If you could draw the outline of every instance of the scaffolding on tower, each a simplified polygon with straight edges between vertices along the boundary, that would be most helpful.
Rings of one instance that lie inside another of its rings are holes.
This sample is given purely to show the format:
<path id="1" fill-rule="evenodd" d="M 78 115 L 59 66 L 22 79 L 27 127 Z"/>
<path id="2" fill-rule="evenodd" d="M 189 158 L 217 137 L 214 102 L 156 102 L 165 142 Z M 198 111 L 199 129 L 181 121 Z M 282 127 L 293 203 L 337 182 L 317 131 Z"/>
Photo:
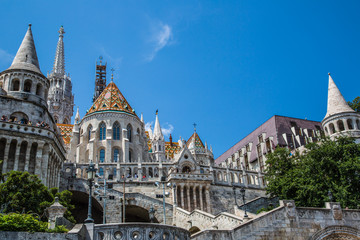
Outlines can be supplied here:
<path id="1" fill-rule="evenodd" d="M 99 59 L 96 64 L 96 74 L 95 85 L 95 89 L 94 93 L 93 102 L 97 99 L 106 87 L 106 67 L 107 63 L 103 64 L 102 60 L 103 60 L 102 56 L 100 56 Z"/>

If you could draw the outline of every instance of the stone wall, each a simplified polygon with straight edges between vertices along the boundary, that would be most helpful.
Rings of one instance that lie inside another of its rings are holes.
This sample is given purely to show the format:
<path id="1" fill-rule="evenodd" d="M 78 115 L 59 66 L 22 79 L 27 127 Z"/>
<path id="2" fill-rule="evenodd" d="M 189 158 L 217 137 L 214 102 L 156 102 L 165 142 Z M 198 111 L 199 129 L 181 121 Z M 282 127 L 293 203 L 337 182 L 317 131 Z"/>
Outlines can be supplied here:
<path id="1" fill-rule="evenodd" d="M 360 210 L 342 210 L 339 203 L 326 203 L 326 208 L 308 208 L 296 207 L 294 201 L 286 200 L 280 202 L 280 207 L 266 213 L 259 214 L 257 217 L 252 219 L 229 231 L 210 230 L 206 230 L 193 235 L 192 238 L 197 240 L 214 239 L 220 240 L 237 239 L 287 239 L 300 240 L 311 239 L 316 240 L 325 239 L 340 239 L 345 236 L 350 240 L 355 239 L 359 239 L 360 235 L 358 228 L 360 221 Z M 340 238 L 332 238 L 330 238 L 336 236 Z"/>
<path id="2" fill-rule="evenodd" d="M 12 232 L 0 231 L 0 239 L 23 240 L 50 240 L 62 240 L 66 239 L 71 240 L 79 240 L 83 239 L 77 234 L 65 233 L 43 233 L 35 232 L 37 233 L 19 232 Z"/>

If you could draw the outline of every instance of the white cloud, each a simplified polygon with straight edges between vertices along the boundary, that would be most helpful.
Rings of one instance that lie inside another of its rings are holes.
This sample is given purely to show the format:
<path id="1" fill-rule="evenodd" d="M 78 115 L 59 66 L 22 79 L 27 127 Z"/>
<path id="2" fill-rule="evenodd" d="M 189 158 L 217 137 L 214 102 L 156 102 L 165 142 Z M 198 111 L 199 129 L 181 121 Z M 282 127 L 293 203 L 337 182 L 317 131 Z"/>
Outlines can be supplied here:
<path id="1" fill-rule="evenodd" d="M 10 64 L 14 58 L 14 55 L 13 55 L 2 49 L 0 49 L 0 64 Z M 5 66 L 8 67 L 10 66 Z"/>
<path id="2" fill-rule="evenodd" d="M 163 135 L 167 137 L 169 137 L 172 132 L 173 132 L 174 128 L 172 124 L 166 123 L 161 127 Z"/>
<path id="3" fill-rule="evenodd" d="M 159 25 L 154 32 L 152 39 L 153 45 L 154 43 L 154 48 L 151 53 L 151 54 L 146 57 L 146 60 L 150 62 L 151 61 L 153 60 L 158 52 L 166 46 L 170 44 L 172 39 L 172 28 L 167 24 L 160 23 Z"/>
<path id="4" fill-rule="evenodd" d="M 173 125 L 167 122 L 161 126 L 161 129 L 164 136 L 169 137 L 171 133 L 172 133 L 174 129 Z M 145 130 L 148 131 L 149 131 L 151 125 L 153 131 L 153 127 L 154 123 L 152 120 L 151 122 L 147 122 L 145 125 Z"/>
<path id="5" fill-rule="evenodd" d="M 145 125 L 145 130 L 148 131 L 150 130 L 150 126 L 153 126 L 153 122 L 154 124 L 153 120 L 152 122 L 147 122 Z"/>

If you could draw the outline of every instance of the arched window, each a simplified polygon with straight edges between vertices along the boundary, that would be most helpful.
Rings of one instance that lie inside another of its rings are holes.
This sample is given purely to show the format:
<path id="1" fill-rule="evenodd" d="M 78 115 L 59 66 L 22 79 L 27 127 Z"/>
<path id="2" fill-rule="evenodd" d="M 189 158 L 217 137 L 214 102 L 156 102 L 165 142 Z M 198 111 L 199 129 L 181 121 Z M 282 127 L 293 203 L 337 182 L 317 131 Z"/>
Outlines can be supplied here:
<path id="1" fill-rule="evenodd" d="M 104 171 L 102 167 L 100 167 L 99 170 L 99 175 L 102 176 L 104 175 Z"/>
<path id="2" fill-rule="evenodd" d="M 117 122 L 115 122 L 113 126 L 113 140 L 120 140 L 120 124 Z"/>
<path id="3" fill-rule="evenodd" d="M 114 149 L 113 158 L 113 162 L 118 162 L 119 158 L 119 149 Z"/>
<path id="4" fill-rule="evenodd" d="M 38 85 L 37 83 L 36 91 L 36 95 L 41 96 L 42 89 L 42 85 L 39 83 Z"/>
<path id="5" fill-rule="evenodd" d="M 17 79 L 14 79 L 12 82 L 12 91 L 19 91 L 20 83 L 21 82 Z"/>
<path id="6" fill-rule="evenodd" d="M 101 163 L 103 163 L 105 159 L 105 149 L 101 149 L 100 152 L 100 159 L 99 159 Z"/>
<path id="7" fill-rule="evenodd" d="M 26 80 L 24 84 L 24 92 L 30 92 L 31 91 L 31 87 L 32 83 L 30 80 Z"/>
<path id="8" fill-rule="evenodd" d="M 347 119 L 347 124 L 349 129 L 352 130 L 353 128 L 353 124 L 352 119 Z"/>
<path id="9" fill-rule="evenodd" d="M 92 127 L 91 124 L 88 128 L 88 141 L 90 141 L 90 140 L 92 136 L 91 137 L 92 131 Z"/>
<path id="10" fill-rule="evenodd" d="M 99 141 L 100 140 L 105 140 L 106 138 L 106 127 L 105 123 L 102 122 L 99 127 L 100 129 Z"/>
<path id="11" fill-rule="evenodd" d="M 332 134 L 336 132 L 335 128 L 333 123 L 330 123 L 329 126 L 330 134 Z"/>
<path id="12" fill-rule="evenodd" d="M 341 120 L 340 119 L 337 123 L 338 125 L 339 131 L 344 131 L 345 130 L 343 121 Z"/>
<path id="13" fill-rule="evenodd" d="M 132 128 L 130 124 L 127 126 L 127 137 L 130 143 L 132 140 Z"/>

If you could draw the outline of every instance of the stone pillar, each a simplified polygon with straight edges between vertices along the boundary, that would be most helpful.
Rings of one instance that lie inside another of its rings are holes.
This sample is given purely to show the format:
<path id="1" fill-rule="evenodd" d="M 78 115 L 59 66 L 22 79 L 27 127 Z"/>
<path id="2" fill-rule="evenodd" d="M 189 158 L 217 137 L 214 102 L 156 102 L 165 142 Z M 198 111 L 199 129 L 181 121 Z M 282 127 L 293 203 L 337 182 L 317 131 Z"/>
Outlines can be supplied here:
<path id="1" fill-rule="evenodd" d="M 182 184 L 178 186 L 180 189 L 180 193 L 181 197 L 180 201 L 178 198 L 178 202 L 182 203 L 181 204 L 181 208 L 185 209 L 184 202 L 184 191 L 183 193 L 184 189 L 184 185 Z"/>
<path id="2" fill-rule="evenodd" d="M 18 167 L 20 152 L 21 146 L 21 142 L 18 141 L 17 144 L 17 146 L 15 154 L 14 165 L 14 169 L 12 170 L 17 171 L 18 171 Z"/>
<path id="3" fill-rule="evenodd" d="M 199 200 L 200 204 L 200 209 L 203 210 L 204 210 L 203 205 L 203 201 L 202 188 L 203 188 L 201 184 L 199 187 L 199 194 L 200 202 Z"/>
<path id="4" fill-rule="evenodd" d="M 345 131 L 346 130 L 350 130 L 350 129 L 348 125 L 347 119 L 343 119 L 342 121 L 343 121 Z"/>
<path id="5" fill-rule="evenodd" d="M 335 130 L 337 133 L 340 132 L 337 122 L 335 121 L 336 122 L 331 122 L 334 124 Z"/>
<path id="6" fill-rule="evenodd" d="M 5 146 L 4 155 L 4 159 L 2 169 L 2 173 L 6 173 L 7 169 L 7 165 L 9 153 L 9 151 L 11 140 L 7 139 L 6 145 Z"/>
<path id="7" fill-rule="evenodd" d="M 206 197 L 207 207 L 207 212 L 209 212 L 210 214 L 211 210 L 211 203 L 209 191 L 209 187 L 207 186 L 205 190 Z"/>
<path id="8" fill-rule="evenodd" d="M 187 201 L 188 205 L 187 203 L 188 207 L 187 205 L 188 208 L 189 213 L 191 210 L 190 195 L 190 187 L 188 184 L 187 189 Z"/>
<path id="9" fill-rule="evenodd" d="M 42 157 L 43 153 L 42 155 L 44 144 L 45 143 L 40 143 L 39 141 L 37 150 L 36 154 L 35 167 L 35 172 L 34 170 L 35 175 L 37 175 L 41 180 L 41 171 Z"/>
<path id="10" fill-rule="evenodd" d="M 128 144 L 129 140 L 126 138 L 127 134 L 127 129 L 122 129 L 122 136 L 123 136 L 122 140 L 122 144 L 123 158 L 123 162 L 125 163 L 129 161 L 128 157 L 129 148 Z"/>
<path id="11" fill-rule="evenodd" d="M 27 148 L 26 151 L 25 164 L 24 171 L 28 171 L 29 168 L 30 154 L 31 149 L 33 142 L 28 142 Z"/>
<path id="12" fill-rule="evenodd" d="M 197 196 L 196 191 L 197 185 L 194 185 L 193 189 L 194 199 L 194 211 L 197 207 L 198 209 L 197 200 Z"/>
<path id="13" fill-rule="evenodd" d="M 42 163 L 41 165 L 42 167 L 41 172 L 42 170 L 41 175 L 41 179 L 43 184 L 47 186 L 47 177 L 48 177 L 47 173 L 49 157 L 49 153 L 45 155 L 44 155 L 42 159 Z"/>

